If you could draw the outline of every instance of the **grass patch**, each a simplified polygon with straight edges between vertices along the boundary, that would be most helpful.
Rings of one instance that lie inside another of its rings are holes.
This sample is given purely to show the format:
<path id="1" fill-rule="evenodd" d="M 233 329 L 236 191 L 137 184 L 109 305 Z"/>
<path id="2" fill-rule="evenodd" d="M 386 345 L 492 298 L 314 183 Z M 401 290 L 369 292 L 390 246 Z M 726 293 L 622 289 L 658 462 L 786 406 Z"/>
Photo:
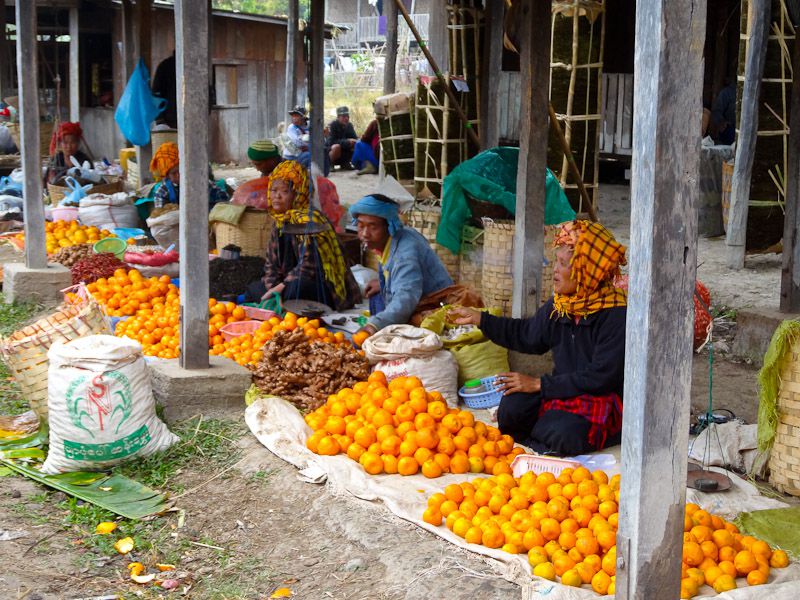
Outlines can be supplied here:
<path id="1" fill-rule="evenodd" d="M 15 415 L 23 413 L 29 410 L 29 404 L 22 396 L 20 389 L 12 379 L 5 363 L 0 360 L 0 415 Z M 21 303 L 5 304 L 4 294 L 0 293 L 0 336 L 6 336 L 14 332 L 31 319 L 40 308 L 37 304 L 29 303 Z"/>

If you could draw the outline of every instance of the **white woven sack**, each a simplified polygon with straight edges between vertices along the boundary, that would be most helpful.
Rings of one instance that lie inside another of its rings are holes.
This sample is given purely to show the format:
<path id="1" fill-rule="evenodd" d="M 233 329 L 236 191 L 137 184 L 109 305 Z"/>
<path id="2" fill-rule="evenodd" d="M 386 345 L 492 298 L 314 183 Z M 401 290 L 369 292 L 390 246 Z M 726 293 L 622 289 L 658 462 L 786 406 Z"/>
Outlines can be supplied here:
<path id="1" fill-rule="evenodd" d="M 66 342 L 57 342 L 49 349 L 48 396 L 49 424 L 49 454 L 41 470 L 47 475 L 84 470 L 92 471 L 105 470 L 130 458 L 149 455 L 166 449 L 179 440 L 156 415 L 149 374 L 138 342 L 109 335 L 93 335 Z"/>
<path id="2" fill-rule="evenodd" d="M 82 224 L 110 230 L 117 228 L 133 228 L 138 227 L 139 223 L 138 211 L 128 195 L 124 191 L 109 195 L 98 193 L 89 195 L 81 199 L 78 211 L 78 217 Z"/>
<path id="3" fill-rule="evenodd" d="M 432 331 L 408 325 L 399 324 L 387 326 L 365 340 L 363 347 L 366 358 L 375 365 L 374 370 L 383 371 L 388 380 L 403 376 L 417 376 L 428 391 L 439 391 L 452 408 L 458 405 L 458 363 L 450 352 L 442 349 L 442 342 L 440 337 Z"/>

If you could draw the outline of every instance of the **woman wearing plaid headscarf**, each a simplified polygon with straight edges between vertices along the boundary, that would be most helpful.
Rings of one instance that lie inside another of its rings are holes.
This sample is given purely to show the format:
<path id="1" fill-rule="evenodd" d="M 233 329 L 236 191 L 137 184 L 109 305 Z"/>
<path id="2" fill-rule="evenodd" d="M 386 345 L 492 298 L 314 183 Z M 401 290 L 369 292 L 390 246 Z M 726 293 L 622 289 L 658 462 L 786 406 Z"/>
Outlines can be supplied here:
<path id="1" fill-rule="evenodd" d="M 563 224 L 555 240 L 556 252 L 553 281 L 555 294 L 529 319 L 496 317 L 470 309 L 460 308 L 450 311 L 450 318 L 457 324 L 476 324 L 490 340 L 511 350 L 532 354 L 552 353 L 554 368 L 551 374 L 533 377 L 517 373 L 500 373 L 497 384 L 505 392 L 498 411 L 498 423 L 502 433 L 512 435 L 516 441 L 539 452 L 549 452 L 562 455 L 577 455 L 619 443 L 621 430 L 626 318 L 626 292 L 613 286 L 620 266 L 625 264 L 625 249 L 600 223 L 579 220 Z"/>
<path id="2" fill-rule="evenodd" d="M 268 196 L 268 209 L 274 220 L 262 279 L 248 286 L 246 297 L 250 302 L 266 299 L 271 293 L 278 292 L 284 300 L 304 299 L 321 302 L 337 310 L 349 308 L 361 300 L 359 288 L 343 257 L 343 250 L 330 221 L 322 212 L 310 206 L 308 176 L 304 167 L 295 161 L 288 160 L 281 163 L 271 172 Z"/>

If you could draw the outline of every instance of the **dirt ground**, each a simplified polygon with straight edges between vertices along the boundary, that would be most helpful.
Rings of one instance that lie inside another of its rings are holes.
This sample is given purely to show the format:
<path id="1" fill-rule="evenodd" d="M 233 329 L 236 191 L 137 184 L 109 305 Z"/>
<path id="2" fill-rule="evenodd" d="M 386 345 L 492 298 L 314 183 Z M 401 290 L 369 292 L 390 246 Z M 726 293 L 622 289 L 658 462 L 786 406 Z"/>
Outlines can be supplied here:
<path id="1" fill-rule="evenodd" d="M 186 518 L 175 512 L 158 519 L 158 558 L 173 560 L 193 584 L 184 597 L 205 599 L 266 598 L 277 587 L 288 587 L 300 598 L 368 599 L 475 598 L 484 599 L 521 597 L 521 588 L 504 580 L 491 562 L 463 551 L 390 514 L 382 506 L 349 497 L 334 497 L 322 486 L 299 482 L 295 469 L 268 452 L 245 430 L 243 408 L 229 417 L 239 424 L 238 452 L 242 455 L 231 468 L 221 469 L 199 462 L 176 472 L 174 482 L 191 491 L 176 502 Z M 126 558 L 112 554 L 101 555 L 87 547 L 80 529 L 65 522 L 64 498 L 19 477 L 0 478 L 0 598 L 35 600 L 119 597 L 128 598 L 159 598 L 170 594 L 137 587 L 127 581 Z M 734 275 L 724 266 L 724 239 L 699 240 L 699 278 L 709 286 L 716 305 L 732 309 L 777 305 L 780 258 L 775 256 L 748 257 L 746 270 Z M 714 405 L 729 408 L 749 422 L 756 421 L 756 369 L 724 352 L 735 331 L 735 323 L 720 320 L 721 337 L 714 365 Z M 628 240 L 629 191 L 625 185 L 601 187 L 601 217 L 622 241 Z M 335 172 L 332 176 L 343 204 L 349 204 L 375 188 L 377 177 Z M 693 409 L 702 410 L 708 398 L 708 354 L 694 356 L 692 389 Z M 217 175 L 247 179 L 256 175 L 253 169 L 216 169 Z M 24 532 L 24 536 L 3 542 L 3 531 Z M 1 248 L 0 261 L 22 258 Z M 156 556 L 136 556 L 152 562 Z"/>

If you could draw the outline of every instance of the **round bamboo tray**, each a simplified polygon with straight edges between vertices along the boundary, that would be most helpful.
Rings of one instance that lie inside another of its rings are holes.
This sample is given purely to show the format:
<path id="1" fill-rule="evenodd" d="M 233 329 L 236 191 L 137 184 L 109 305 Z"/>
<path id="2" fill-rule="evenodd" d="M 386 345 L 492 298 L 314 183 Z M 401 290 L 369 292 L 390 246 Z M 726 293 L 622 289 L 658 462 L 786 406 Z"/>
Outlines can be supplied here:
<path id="1" fill-rule="evenodd" d="M 88 193 L 94 194 L 97 193 L 109 195 L 114 193 L 123 191 L 123 184 L 121 178 L 114 176 L 105 176 L 106 183 L 98 184 L 94 184 Z M 67 195 L 73 190 L 66 186 L 59 186 L 52 184 L 47 184 L 48 195 L 52 204 L 57 204 Z"/>
<path id="2" fill-rule="evenodd" d="M 230 244 L 240 247 L 242 256 L 254 256 L 261 257 L 265 256 L 270 236 L 273 220 L 267 211 L 258 209 L 248 208 L 243 214 L 237 225 L 233 225 L 228 223 L 220 222 L 215 223 L 216 247 L 218 251 Z"/>
<path id="3" fill-rule="evenodd" d="M 50 144 L 53 132 L 54 126 L 53 122 L 40 122 L 40 155 L 43 157 L 50 157 Z M 20 123 L 6 123 L 9 132 L 16 145 L 21 152 L 22 144 L 21 146 Z"/>
<path id="4" fill-rule="evenodd" d="M 791 353 L 781 371 L 777 403 L 778 415 L 778 423 L 774 442 L 768 463 L 769 473 L 769 482 L 779 491 L 796 496 L 800 496 L 800 340 L 792 344 Z"/>
<path id="5" fill-rule="evenodd" d="M 64 304 L 56 312 L 33 323 L 17 331 L 0 342 L 0 353 L 32 409 L 43 423 L 48 420 L 48 372 L 49 366 L 48 351 L 54 342 L 59 340 L 67 342 L 85 336 L 112 332 L 107 318 L 95 300 L 85 292 L 85 299 L 78 304 Z"/>

